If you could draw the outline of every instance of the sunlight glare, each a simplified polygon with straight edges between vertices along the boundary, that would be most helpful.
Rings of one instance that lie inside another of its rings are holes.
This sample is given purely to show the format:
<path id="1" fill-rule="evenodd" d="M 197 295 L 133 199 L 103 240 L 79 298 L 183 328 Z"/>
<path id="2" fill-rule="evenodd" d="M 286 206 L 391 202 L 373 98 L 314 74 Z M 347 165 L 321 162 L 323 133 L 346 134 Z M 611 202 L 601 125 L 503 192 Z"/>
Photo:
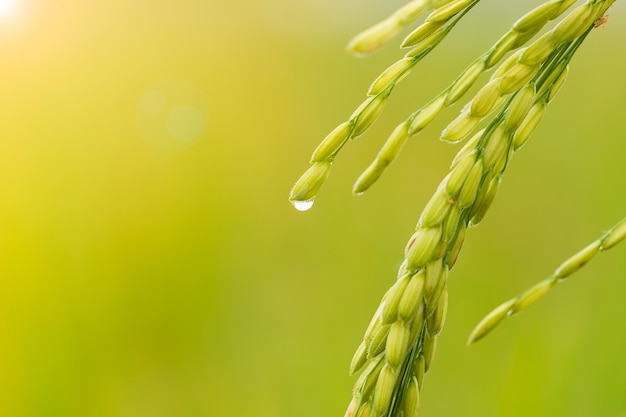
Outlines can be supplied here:
<path id="1" fill-rule="evenodd" d="M 4 18 L 9 17 L 14 14 L 16 7 L 16 0 L 0 0 L 0 17 Z"/>

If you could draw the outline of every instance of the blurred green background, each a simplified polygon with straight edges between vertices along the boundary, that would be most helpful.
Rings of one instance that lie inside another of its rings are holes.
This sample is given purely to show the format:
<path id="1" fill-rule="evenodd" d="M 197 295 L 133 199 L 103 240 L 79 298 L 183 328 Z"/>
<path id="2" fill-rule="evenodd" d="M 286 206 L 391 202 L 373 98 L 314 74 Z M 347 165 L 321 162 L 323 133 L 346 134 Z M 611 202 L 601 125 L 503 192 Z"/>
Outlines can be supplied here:
<path id="1" fill-rule="evenodd" d="M 407 146 L 401 158 L 363 198 L 350 195 L 351 185 L 393 126 L 443 88 L 471 60 L 487 49 L 516 18 L 541 1 L 484 0 L 398 89 L 376 127 L 343 152 L 312 211 L 299 213 L 287 201 L 288 192 L 320 139 L 359 105 L 370 81 L 399 55 L 395 43 L 367 60 L 357 60 L 343 51 L 351 36 L 404 3 L 369 0 L 151 1 L 0 0 L 0 275 L 0 417 L 302 417 L 343 416 L 354 379 L 347 376 L 348 363 L 381 296 L 391 284 L 422 207 L 437 186 L 457 148 L 437 141 L 438 132 L 459 108 L 451 109 Z M 506 323 L 487 339 L 469 348 L 464 343 L 475 323 L 491 308 L 549 274 L 562 261 L 626 215 L 624 116 L 626 7 L 618 1 L 606 29 L 595 31 L 575 58 L 569 80 L 532 139 L 511 164 L 498 197 L 483 225 L 471 231 L 451 278 L 449 316 L 423 390 L 421 416 L 624 416 L 626 412 L 626 337 L 623 326 L 626 315 L 626 246 L 602 255 L 532 309 Z"/>

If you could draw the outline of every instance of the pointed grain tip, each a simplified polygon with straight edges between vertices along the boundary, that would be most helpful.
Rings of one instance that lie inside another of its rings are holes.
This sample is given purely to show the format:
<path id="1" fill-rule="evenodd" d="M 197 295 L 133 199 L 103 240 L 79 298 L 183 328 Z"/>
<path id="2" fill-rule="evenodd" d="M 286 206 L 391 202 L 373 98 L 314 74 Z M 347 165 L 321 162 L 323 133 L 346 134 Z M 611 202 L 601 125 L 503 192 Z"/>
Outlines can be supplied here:
<path id="1" fill-rule="evenodd" d="M 386 19 L 373 26 L 357 35 L 350 41 L 346 47 L 346 51 L 358 57 L 364 57 L 374 52 L 386 43 L 396 35 L 400 29 L 400 27 L 394 19 Z"/>

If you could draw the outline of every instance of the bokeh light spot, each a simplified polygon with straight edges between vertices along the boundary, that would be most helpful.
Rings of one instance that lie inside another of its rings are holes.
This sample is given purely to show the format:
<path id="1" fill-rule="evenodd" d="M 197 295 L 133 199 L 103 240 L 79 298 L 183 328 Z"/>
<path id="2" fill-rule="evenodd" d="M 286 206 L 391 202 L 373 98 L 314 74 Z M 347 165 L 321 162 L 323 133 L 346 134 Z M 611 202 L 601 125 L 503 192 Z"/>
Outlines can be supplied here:
<path id="1" fill-rule="evenodd" d="M 165 96 L 159 91 L 155 90 L 148 90 L 143 94 L 141 105 L 143 110 L 147 113 L 152 114 L 156 114 L 160 113 L 165 110 L 167 104 L 167 100 Z"/>
<path id="2" fill-rule="evenodd" d="M 163 79 L 156 82 L 144 91 L 140 97 L 137 110 L 137 126 L 140 134 L 147 142 L 156 148 L 166 151 L 181 151 L 187 149 L 200 139 L 207 126 L 208 106 L 206 96 L 198 87 L 182 79 Z"/>
<path id="3" fill-rule="evenodd" d="M 186 142 L 196 140 L 200 135 L 204 127 L 204 122 L 202 113 L 195 107 L 187 105 L 181 105 L 172 109 L 169 114 L 167 120 L 167 129 L 175 140 Z"/>

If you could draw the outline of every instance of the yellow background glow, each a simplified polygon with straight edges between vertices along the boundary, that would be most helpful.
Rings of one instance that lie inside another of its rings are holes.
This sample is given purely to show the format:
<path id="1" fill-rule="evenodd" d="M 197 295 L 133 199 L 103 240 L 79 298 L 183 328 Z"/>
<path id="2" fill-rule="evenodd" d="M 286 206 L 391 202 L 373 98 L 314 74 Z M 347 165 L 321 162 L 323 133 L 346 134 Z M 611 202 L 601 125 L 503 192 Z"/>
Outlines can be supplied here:
<path id="1" fill-rule="evenodd" d="M 419 213 L 444 174 L 456 148 L 437 142 L 438 131 L 460 108 L 454 108 L 407 146 L 402 157 L 364 197 L 351 196 L 351 185 L 393 126 L 434 95 L 537 1 L 483 1 L 438 50 L 401 84 L 377 126 L 345 149 L 311 211 L 299 213 L 287 202 L 287 194 L 320 139 L 359 105 L 371 80 L 399 55 L 395 44 L 366 60 L 353 59 L 342 50 L 352 35 L 401 5 L 402 1 L 145 1 L 22 0 L 14 3 L 0 1 L 0 316 L 0 417 L 314 417 L 343 415 L 354 379 L 347 376 L 348 363 L 380 298 L 392 282 Z M 595 31 L 574 59 L 570 78 L 529 144 L 513 159 L 498 197 L 483 225 L 471 231 L 450 280 L 450 310 L 434 363 L 423 388 L 422 416 L 621 416 L 626 413 L 625 302 L 626 247 L 618 247 L 600 257 L 538 304 L 469 349 L 464 341 L 475 323 L 491 308 L 549 274 L 558 264 L 626 215 L 624 123 L 626 8 L 618 1 L 606 29 Z"/>

